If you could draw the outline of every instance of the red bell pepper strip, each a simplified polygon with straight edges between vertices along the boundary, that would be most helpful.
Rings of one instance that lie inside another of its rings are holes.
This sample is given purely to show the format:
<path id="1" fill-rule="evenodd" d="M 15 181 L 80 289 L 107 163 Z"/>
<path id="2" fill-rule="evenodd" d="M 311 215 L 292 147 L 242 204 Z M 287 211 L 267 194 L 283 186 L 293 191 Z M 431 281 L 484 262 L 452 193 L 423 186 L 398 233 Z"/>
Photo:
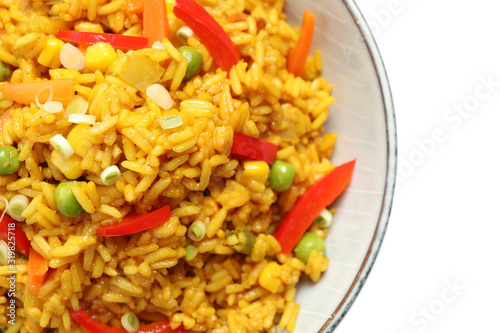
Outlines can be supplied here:
<path id="1" fill-rule="evenodd" d="M 252 137 L 239 133 L 234 133 L 233 138 L 233 143 L 231 153 L 243 159 L 250 160 L 261 160 L 266 162 L 269 164 L 273 164 L 276 158 L 278 146 L 268 141 L 257 138 Z"/>
<path id="2" fill-rule="evenodd" d="M 6 215 L 4 215 L 0 222 L 0 239 L 4 240 L 8 245 L 15 242 L 16 251 L 28 257 L 31 249 L 31 245 L 29 240 L 24 232 L 13 219 Z"/>
<path id="3" fill-rule="evenodd" d="M 227 72 L 241 59 L 239 52 L 235 45 L 217 21 L 199 4 L 192 0 L 176 0 L 174 6 L 174 14 L 193 30 L 207 48 L 212 55 L 217 66 Z"/>
<path id="4" fill-rule="evenodd" d="M 143 36 L 148 39 L 148 45 L 150 48 L 155 41 L 161 41 L 165 38 L 169 38 L 169 25 L 167 13 L 166 0 L 144 0 L 143 27 Z"/>
<path id="5" fill-rule="evenodd" d="M 49 261 L 32 248 L 29 254 L 27 268 L 27 272 L 29 284 L 29 289 L 32 294 L 38 295 L 43 284 L 47 273 L 49 268 Z"/>
<path id="6" fill-rule="evenodd" d="M 287 67 L 288 71 L 292 73 L 296 76 L 302 76 L 305 66 L 306 61 L 309 54 L 314 32 L 315 18 L 314 14 L 304 9 L 301 33 L 297 42 L 295 46 L 289 54 L 287 60 Z"/>
<path id="7" fill-rule="evenodd" d="M 273 235 L 281 245 L 282 249 L 281 252 L 285 254 L 290 253 L 306 231 L 311 225 L 318 215 L 341 194 L 351 180 L 352 175 L 355 163 L 355 159 L 337 167 L 331 172 L 308 188 L 304 194 L 300 196 L 293 207 L 284 217 L 274 232 Z"/>
<path id="8" fill-rule="evenodd" d="M 101 227 L 96 230 L 98 236 L 118 236 L 129 235 L 152 228 L 165 222 L 171 217 L 170 207 L 167 205 L 145 214 L 134 214 L 125 216 L 122 221 L 109 226 Z"/>
<path id="9" fill-rule="evenodd" d="M 59 30 L 57 34 L 57 38 L 66 41 L 84 44 L 94 44 L 100 42 L 104 42 L 109 44 L 116 48 L 127 49 L 140 49 L 148 47 L 148 39 L 144 37 L 121 35 L 117 34 L 103 33 L 98 33 L 81 31 L 77 31 Z"/>
<path id="10" fill-rule="evenodd" d="M 79 324 L 88 331 L 92 333 L 129 333 L 123 328 L 118 328 L 109 326 L 101 323 L 92 317 L 83 309 L 79 309 L 78 311 L 71 311 L 70 316 Z M 146 325 L 139 329 L 136 333 L 185 333 L 189 332 L 181 325 L 176 329 L 171 328 L 168 320 L 162 321 Z"/>

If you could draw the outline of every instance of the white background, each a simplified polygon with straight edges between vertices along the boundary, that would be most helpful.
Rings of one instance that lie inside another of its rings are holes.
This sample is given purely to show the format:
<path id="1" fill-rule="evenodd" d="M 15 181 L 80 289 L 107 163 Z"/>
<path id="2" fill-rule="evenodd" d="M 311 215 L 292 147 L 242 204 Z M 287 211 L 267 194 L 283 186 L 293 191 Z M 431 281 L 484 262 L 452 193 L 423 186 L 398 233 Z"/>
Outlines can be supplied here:
<path id="1" fill-rule="evenodd" d="M 500 195 L 500 35 L 500 1 L 496 0 L 356 0 L 371 28 L 385 63 L 394 99 L 398 136 L 398 178 L 391 218 L 381 250 L 369 277 L 354 304 L 336 330 L 340 333 L 425 333 L 499 332 L 500 298 Z"/>

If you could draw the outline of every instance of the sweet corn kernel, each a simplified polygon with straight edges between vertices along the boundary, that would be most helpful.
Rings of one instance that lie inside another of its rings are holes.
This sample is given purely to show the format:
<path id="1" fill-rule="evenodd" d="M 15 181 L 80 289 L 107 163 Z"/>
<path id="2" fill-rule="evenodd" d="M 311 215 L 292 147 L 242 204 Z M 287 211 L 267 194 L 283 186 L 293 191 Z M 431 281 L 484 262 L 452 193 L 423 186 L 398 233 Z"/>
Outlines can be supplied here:
<path id="1" fill-rule="evenodd" d="M 282 272 L 282 267 L 276 262 L 272 261 L 267 263 L 259 276 L 258 282 L 261 287 L 273 293 L 277 292 L 283 284 L 283 282 L 280 277 Z"/>
<path id="2" fill-rule="evenodd" d="M 60 54 L 61 50 L 65 43 L 62 41 L 54 37 L 48 39 L 45 47 L 40 54 L 38 58 L 38 62 L 42 65 L 53 69 L 61 67 Z"/>
<path id="3" fill-rule="evenodd" d="M 88 69 L 92 71 L 100 70 L 104 74 L 108 67 L 117 59 L 117 55 L 115 50 L 109 43 L 99 42 L 88 47 L 85 56 L 85 63 Z"/>
<path id="4" fill-rule="evenodd" d="M 69 133 L 67 137 L 68 142 L 71 144 L 75 153 L 76 154 L 83 158 L 88 154 L 88 152 L 92 145 L 88 138 L 90 136 L 86 133 L 91 127 L 90 125 L 81 123 L 74 127 Z"/>
<path id="5" fill-rule="evenodd" d="M 66 178 L 71 180 L 79 178 L 83 173 L 83 169 L 80 167 L 82 159 L 79 155 L 74 154 L 67 158 L 64 158 L 64 156 L 56 150 L 52 150 L 51 162 L 64 174 Z"/>
<path id="6" fill-rule="evenodd" d="M 243 177 L 242 181 L 245 182 L 245 180 L 254 180 L 262 183 L 266 182 L 269 176 L 270 169 L 268 164 L 263 161 L 245 161 L 243 167 L 244 165 Z"/>

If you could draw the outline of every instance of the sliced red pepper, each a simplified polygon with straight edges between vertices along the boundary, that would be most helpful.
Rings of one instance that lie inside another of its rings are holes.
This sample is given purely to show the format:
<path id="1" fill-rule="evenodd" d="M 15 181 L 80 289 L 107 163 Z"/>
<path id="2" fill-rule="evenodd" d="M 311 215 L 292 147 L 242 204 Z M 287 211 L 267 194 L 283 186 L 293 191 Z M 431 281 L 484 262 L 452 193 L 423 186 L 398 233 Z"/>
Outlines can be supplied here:
<path id="1" fill-rule="evenodd" d="M 192 0 L 176 0 L 174 6 L 174 14 L 193 30 L 207 48 L 214 58 L 214 60 L 218 67 L 227 72 L 235 65 L 237 64 L 241 57 L 237 48 L 227 34 L 216 20 L 199 4 Z"/>
<path id="2" fill-rule="evenodd" d="M 109 326 L 102 323 L 98 321 L 91 316 L 83 309 L 79 309 L 78 311 L 71 311 L 70 316 L 79 324 L 88 331 L 92 333 L 129 333 L 123 328 L 118 328 Z M 175 329 L 170 328 L 169 320 L 162 321 L 146 325 L 139 329 L 136 333 L 186 333 L 188 332 L 182 325 Z"/>
<path id="3" fill-rule="evenodd" d="M 161 41 L 165 38 L 169 38 L 169 25 L 167 13 L 166 0 L 144 0 L 143 27 L 143 33 L 144 37 L 148 38 L 148 45 L 150 48 L 155 41 Z"/>
<path id="4" fill-rule="evenodd" d="M 281 252 L 285 254 L 289 254 L 316 218 L 320 215 L 321 211 L 329 205 L 344 191 L 351 179 L 355 163 L 355 159 L 337 167 L 331 172 L 308 188 L 304 194 L 298 198 L 295 204 L 292 208 L 284 217 L 274 232 L 273 235 L 281 245 L 282 249 Z"/>
<path id="5" fill-rule="evenodd" d="M 266 162 L 269 164 L 273 164 L 276 158 L 278 146 L 268 141 L 257 138 L 252 137 L 239 133 L 234 133 L 233 138 L 233 143 L 231 153 L 243 159 L 250 160 L 261 160 Z"/>
<path id="6" fill-rule="evenodd" d="M 122 221 L 109 226 L 101 227 L 96 230 L 98 236 L 118 236 L 129 235 L 152 228 L 165 222 L 171 217 L 170 207 L 167 205 L 145 214 L 138 214 L 128 215 L 123 218 Z"/>
<path id="7" fill-rule="evenodd" d="M 98 33 L 81 31 L 77 31 L 59 30 L 57 34 L 57 38 L 66 41 L 84 44 L 94 44 L 100 42 L 104 42 L 109 44 L 116 48 L 127 49 L 140 49 L 148 47 L 148 39 L 144 37 L 122 35 L 116 34 L 102 33 Z"/>
<path id="8" fill-rule="evenodd" d="M 31 246 L 30 242 L 24 232 L 21 228 L 13 219 L 6 215 L 0 220 L 0 239 L 4 240 L 7 244 L 15 242 L 16 251 L 28 257 L 30 252 Z"/>
<path id="9" fill-rule="evenodd" d="M 29 284 L 29 289 L 32 294 L 38 295 L 43 284 L 45 280 L 49 267 L 49 261 L 32 248 L 29 254 L 27 268 L 27 272 Z"/>
<path id="10" fill-rule="evenodd" d="M 83 309 L 79 309 L 78 311 L 71 311 L 70 316 L 80 325 L 87 330 L 92 333 L 129 333 L 123 328 L 118 328 L 109 326 L 102 323 L 95 319 L 91 316 Z"/>

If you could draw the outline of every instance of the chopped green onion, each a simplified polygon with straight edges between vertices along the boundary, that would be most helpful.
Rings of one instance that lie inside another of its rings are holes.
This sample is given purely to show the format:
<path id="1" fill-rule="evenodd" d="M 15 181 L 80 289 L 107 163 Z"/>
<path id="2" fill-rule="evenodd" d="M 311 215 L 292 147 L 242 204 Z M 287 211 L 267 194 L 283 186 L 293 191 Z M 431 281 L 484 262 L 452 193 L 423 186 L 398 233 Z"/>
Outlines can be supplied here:
<path id="1" fill-rule="evenodd" d="M 54 149 L 56 150 L 66 158 L 67 158 L 74 154 L 74 152 L 73 148 L 67 139 L 62 136 L 63 135 L 57 134 L 50 139 L 49 138 L 49 142 Z"/>
<path id="2" fill-rule="evenodd" d="M 29 200 L 27 196 L 20 194 L 16 195 L 14 195 L 10 201 L 7 211 L 12 218 L 18 221 L 22 221 L 26 219 L 25 218 L 21 216 L 21 215 L 28 205 L 29 204 Z"/>
<path id="3" fill-rule="evenodd" d="M 166 50 L 166 48 L 163 44 L 163 43 L 159 41 L 156 41 L 152 44 L 151 48 L 153 49 Z"/>
<path id="4" fill-rule="evenodd" d="M 79 95 L 76 95 L 71 99 L 66 108 L 66 109 L 67 114 L 85 114 L 88 108 L 88 103 L 84 98 Z"/>
<path id="5" fill-rule="evenodd" d="M 198 248 L 192 245 L 189 245 L 185 248 L 186 252 L 186 258 L 187 260 L 191 260 L 195 258 L 198 253 Z"/>
<path id="6" fill-rule="evenodd" d="M 197 220 L 191 224 L 188 230 L 188 238 L 189 238 L 194 241 L 198 241 L 202 240 L 205 236 L 206 232 L 206 228 L 204 223 L 201 221 Z"/>
<path id="7" fill-rule="evenodd" d="M 184 42 L 182 43 L 187 43 L 187 41 L 189 38 L 194 36 L 194 31 L 193 33 L 192 29 L 187 26 L 184 26 L 178 29 L 176 34 L 180 41 Z"/>
<path id="8" fill-rule="evenodd" d="M 100 177 L 103 184 L 106 185 L 110 185 L 114 184 L 118 180 L 121 175 L 120 169 L 115 165 L 114 165 L 107 168 L 102 172 Z"/>
<path id="9" fill-rule="evenodd" d="M 172 107 L 173 103 L 172 99 L 169 93 L 163 85 L 156 83 L 151 85 L 146 89 L 146 95 L 153 100 L 162 108 L 166 110 L 170 109 Z"/>
<path id="10" fill-rule="evenodd" d="M 9 252 L 7 243 L 3 240 L 0 240 L 0 264 L 3 265 L 7 265 L 8 263 L 8 252 Z"/>
<path id="11" fill-rule="evenodd" d="M 163 117 L 159 119 L 160 125 L 163 129 L 172 129 L 181 126 L 183 123 L 183 121 L 181 117 L 177 115 L 173 115 L 175 116 L 171 116 Z"/>
<path id="12" fill-rule="evenodd" d="M 48 101 L 42 105 L 42 108 L 46 111 L 50 113 L 57 113 L 63 110 L 63 106 L 61 102 L 57 101 Z"/>
<path id="13" fill-rule="evenodd" d="M 128 312 L 121 317 L 121 322 L 123 327 L 126 331 L 131 333 L 136 332 L 139 328 L 139 320 L 136 315 L 131 312 Z"/>
<path id="14" fill-rule="evenodd" d="M 331 213 L 328 209 L 324 209 L 320 214 L 314 221 L 316 223 L 323 227 L 329 227 L 332 223 L 332 221 L 333 217 Z"/>
<path id="15" fill-rule="evenodd" d="M 94 115 L 80 114 L 74 114 L 72 113 L 68 115 L 68 122 L 79 124 L 81 123 L 85 123 L 91 125 L 95 124 L 96 120 L 96 118 Z"/>
<path id="16" fill-rule="evenodd" d="M 43 108 L 43 102 L 42 104 L 39 100 L 39 96 L 44 90 L 48 89 L 49 91 L 49 95 L 47 99 L 44 103 L 46 103 L 52 101 L 53 95 L 53 87 L 50 83 L 50 85 L 48 85 L 39 90 L 35 96 L 35 101 L 36 105 L 40 108 Z"/>
<path id="17" fill-rule="evenodd" d="M 65 68 L 78 71 L 83 69 L 86 67 L 84 58 L 84 54 L 77 48 L 71 44 L 67 43 L 61 48 L 60 55 L 60 59 L 61 63 Z"/>

